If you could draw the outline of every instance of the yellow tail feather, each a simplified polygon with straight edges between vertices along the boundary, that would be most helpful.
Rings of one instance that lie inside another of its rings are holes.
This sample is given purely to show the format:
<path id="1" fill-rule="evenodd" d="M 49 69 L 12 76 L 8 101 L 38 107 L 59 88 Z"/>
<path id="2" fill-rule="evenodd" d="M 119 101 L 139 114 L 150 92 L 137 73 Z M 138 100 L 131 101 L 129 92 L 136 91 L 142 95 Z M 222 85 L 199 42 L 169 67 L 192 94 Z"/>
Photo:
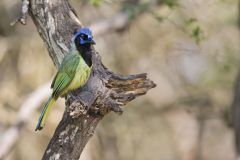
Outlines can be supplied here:
<path id="1" fill-rule="evenodd" d="M 49 112 L 53 105 L 56 101 L 56 99 L 51 96 L 48 100 L 43 109 L 39 118 L 35 131 L 40 130 L 44 127 L 46 118 L 47 118 Z"/>

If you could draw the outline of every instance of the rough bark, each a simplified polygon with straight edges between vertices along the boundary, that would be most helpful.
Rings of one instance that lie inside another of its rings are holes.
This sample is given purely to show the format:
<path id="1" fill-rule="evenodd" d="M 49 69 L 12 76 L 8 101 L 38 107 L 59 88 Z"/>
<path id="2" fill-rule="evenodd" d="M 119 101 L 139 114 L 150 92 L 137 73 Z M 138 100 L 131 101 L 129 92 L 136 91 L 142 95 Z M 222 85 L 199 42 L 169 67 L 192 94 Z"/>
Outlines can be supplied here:
<path id="1" fill-rule="evenodd" d="M 42 159 L 62 159 L 66 160 L 69 159 L 74 160 L 79 158 L 84 147 L 94 132 L 95 128 L 101 119 L 110 111 L 121 113 L 121 106 L 123 106 L 138 96 L 143 95 L 151 88 L 155 87 L 155 84 L 147 78 L 146 74 L 123 76 L 116 74 L 110 71 L 103 65 L 99 54 L 94 49 L 92 50 L 93 60 L 93 72 L 89 80 L 85 86 L 69 94 L 66 98 L 66 108 L 64 115 L 53 136 L 44 154 Z M 70 39 L 74 30 L 82 26 L 75 13 L 72 8 L 66 0 L 30 0 L 29 11 L 40 35 L 48 49 L 50 55 L 56 67 L 59 67 L 62 59 L 68 52 Z"/>

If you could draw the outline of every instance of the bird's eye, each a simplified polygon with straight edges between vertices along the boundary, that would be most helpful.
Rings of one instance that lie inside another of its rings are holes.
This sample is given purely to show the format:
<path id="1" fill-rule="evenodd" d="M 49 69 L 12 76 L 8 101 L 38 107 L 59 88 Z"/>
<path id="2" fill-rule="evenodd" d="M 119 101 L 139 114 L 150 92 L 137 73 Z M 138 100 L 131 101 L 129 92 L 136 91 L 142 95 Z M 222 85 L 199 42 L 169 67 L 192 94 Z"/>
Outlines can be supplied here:
<path id="1" fill-rule="evenodd" d="M 88 36 L 84 34 L 81 34 L 80 36 L 83 40 L 87 40 L 88 38 Z"/>

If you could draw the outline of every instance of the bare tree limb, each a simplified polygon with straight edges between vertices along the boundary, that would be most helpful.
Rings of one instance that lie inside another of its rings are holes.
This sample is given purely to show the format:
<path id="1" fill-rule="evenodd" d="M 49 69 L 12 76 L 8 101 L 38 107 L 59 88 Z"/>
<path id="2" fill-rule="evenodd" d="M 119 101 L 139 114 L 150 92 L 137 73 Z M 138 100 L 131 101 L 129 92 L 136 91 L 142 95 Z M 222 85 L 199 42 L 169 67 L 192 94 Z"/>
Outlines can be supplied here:
<path id="1" fill-rule="evenodd" d="M 121 110 L 120 106 L 124 105 L 138 96 L 145 94 L 147 91 L 156 86 L 153 82 L 147 79 L 146 74 L 133 75 L 124 77 L 109 71 L 102 63 L 99 54 L 93 50 L 92 51 L 93 60 L 93 73 L 85 86 L 73 93 L 67 99 L 65 113 L 52 138 L 44 154 L 42 159 L 79 159 L 83 149 L 91 136 L 92 136 L 96 126 L 103 117 L 106 114 L 110 111 L 120 112 Z M 59 66 L 63 57 L 68 52 L 63 48 L 68 48 L 71 37 L 74 29 L 81 27 L 81 26 L 74 12 L 67 1 L 63 0 L 53 1 L 55 0 L 30 0 L 30 14 L 42 38 L 47 46 L 50 55 L 56 66 Z"/>
<path id="2" fill-rule="evenodd" d="M 122 106 L 136 97 L 146 93 L 150 88 L 155 87 L 154 83 L 146 78 L 146 74 L 135 75 L 123 77 L 115 74 L 107 70 L 102 63 L 99 54 L 92 49 L 93 63 L 93 72 L 87 84 L 82 88 L 71 94 L 67 100 L 66 105 L 66 109 L 63 118 L 57 128 L 44 154 L 43 159 L 79 159 L 82 151 L 89 139 L 93 134 L 96 126 L 105 114 L 112 110 L 117 112 L 121 111 L 120 106 Z M 81 27 L 80 23 L 78 23 L 76 16 L 67 2 L 63 0 L 56 1 L 46 0 L 41 0 L 36 3 L 36 1 L 32 0 L 30 4 L 32 18 L 40 34 L 48 48 L 50 54 L 56 66 L 59 66 L 63 57 L 67 52 L 63 49 L 69 47 L 69 41 L 73 31 L 77 27 Z M 41 5 L 37 5 L 40 1 Z"/>
<path id="3" fill-rule="evenodd" d="M 114 31 L 122 30 L 123 29 L 127 27 L 130 21 L 129 18 L 128 14 L 125 12 L 121 12 L 119 13 L 113 17 L 109 19 L 103 20 L 102 20 L 91 25 L 90 26 L 90 27 L 93 31 L 94 34 L 101 35 L 113 32 Z"/>
<path id="4" fill-rule="evenodd" d="M 30 4 L 29 0 L 22 0 L 21 10 L 20 15 L 17 19 L 10 24 L 12 26 L 16 24 L 18 22 L 19 22 L 24 25 L 26 24 L 27 18 L 29 7 L 29 2 Z"/>

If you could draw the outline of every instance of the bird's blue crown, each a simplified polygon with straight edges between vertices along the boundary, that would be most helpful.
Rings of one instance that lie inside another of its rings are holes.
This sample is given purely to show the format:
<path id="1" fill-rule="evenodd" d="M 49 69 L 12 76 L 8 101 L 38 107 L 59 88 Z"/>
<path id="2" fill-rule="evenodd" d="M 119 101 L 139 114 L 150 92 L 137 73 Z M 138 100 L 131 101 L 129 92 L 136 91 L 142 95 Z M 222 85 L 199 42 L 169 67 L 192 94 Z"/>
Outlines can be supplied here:
<path id="1" fill-rule="evenodd" d="M 74 34 L 73 40 L 75 41 L 76 38 L 80 36 L 79 41 L 81 42 L 79 42 L 81 45 L 86 44 L 95 44 L 95 40 L 94 42 L 93 37 L 91 30 L 88 28 L 81 28 L 80 30 L 75 33 Z"/>

